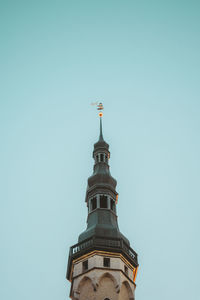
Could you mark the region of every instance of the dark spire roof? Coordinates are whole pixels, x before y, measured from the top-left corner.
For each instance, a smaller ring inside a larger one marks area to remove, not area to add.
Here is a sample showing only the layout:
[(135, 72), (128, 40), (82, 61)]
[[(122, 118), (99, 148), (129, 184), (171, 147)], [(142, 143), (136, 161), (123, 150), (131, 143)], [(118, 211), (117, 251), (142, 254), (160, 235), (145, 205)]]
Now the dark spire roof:
[(101, 148), (105, 148), (107, 150), (109, 149), (109, 145), (105, 142), (103, 137), (102, 122), (102, 117), (100, 117), (100, 133), (98, 142), (94, 144), (94, 151)]
[[(93, 174), (92, 176), (88, 178), (88, 188), (87, 190), (91, 189), (92, 187), (96, 185), (100, 185), (104, 184), (106, 186), (110, 186), (110, 190), (111, 189), (116, 193), (115, 189), (117, 183), (115, 179), (111, 176), (108, 163), (110, 155), (109, 148), (109, 144), (106, 143), (103, 137), (102, 126), (102, 117), (100, 117), (100, 133), (98, 142), (94, 144), (93, 158), (95, 159)], [(95, 158), (99, 153), (107, 155), (107, 159), (103, 162), (100, 160), (97, 161)]]
[[(94, 165), (93, 174), (88, 179), (88, 184), (86, 194), (86, 200), (87, 204), (92, 197), (99, 195), (104, 195), (108, 197), (107, 199), (110, 199), (110, 196), (115, 202), (118, 194), (116, 190), (117, 181), (111, 176), (108, 162), (110, 157), (109, 146), (105, 141), (103, 137), (102, 126), (102, 118), (100, 115), (100, 133), (98, 142), (94, 144), (93, 159), (94, 157)], [(109, 237), (122, 238), (129, 246), (129, 241), (121, 234), (118, 227), (117, 218), (115, 213), (109, 209), (103, 211), (101, 208), (95, 210), (88, 215), (88, 224), (87, 228), (79, 237), (79, 242), (84, 240), (93, 236), (105, 236)]]

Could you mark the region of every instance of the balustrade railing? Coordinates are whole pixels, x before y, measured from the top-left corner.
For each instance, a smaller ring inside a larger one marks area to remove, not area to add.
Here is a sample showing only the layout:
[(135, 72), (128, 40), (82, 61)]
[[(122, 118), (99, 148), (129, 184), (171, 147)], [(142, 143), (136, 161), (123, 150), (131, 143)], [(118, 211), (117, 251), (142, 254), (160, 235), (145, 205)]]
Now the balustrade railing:
[(95, 246), (99, 247), (114, 248), (121, 249), (132, 259), (137, 263), (137, 255), (134, 250), (130, 247), (121, 239), (102, 238), (100, 237), (93, 237), (89, 239), (79, 243), (75, 245), (70, 248), (70, 252), (71, 256), (75, 256), (80, 252), (86, 250)]

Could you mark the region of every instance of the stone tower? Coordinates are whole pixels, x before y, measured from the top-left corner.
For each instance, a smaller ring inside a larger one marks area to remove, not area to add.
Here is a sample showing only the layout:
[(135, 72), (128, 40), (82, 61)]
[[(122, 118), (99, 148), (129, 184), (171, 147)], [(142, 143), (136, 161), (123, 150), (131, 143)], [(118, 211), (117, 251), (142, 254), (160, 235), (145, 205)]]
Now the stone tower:
[(111, 176), (109, 168), (109, 157), (110, 159), (109, 145), (104, 141), (102, 131), (102, 113), (100, 113), (100, 134), (98, 142), (94, 144), (93, 159), (94, 157), (94, 168), (92, 176), (88, 178), (88, 183), (85, 200), (88, 208), (87, 229), (81, 233), (78, 239), (78, 243), (70, 248), (67, 273), (67, 278), (71, 283), (70, 298), (74, 300), (131, 300), (135, 299), (134, 294), (136, 286), (135, 283), (138, 265), (137, 254), (130, 246), (129, 240), (119, 231), (116, 209), (118, 195), (116, 191), (116, 180)]

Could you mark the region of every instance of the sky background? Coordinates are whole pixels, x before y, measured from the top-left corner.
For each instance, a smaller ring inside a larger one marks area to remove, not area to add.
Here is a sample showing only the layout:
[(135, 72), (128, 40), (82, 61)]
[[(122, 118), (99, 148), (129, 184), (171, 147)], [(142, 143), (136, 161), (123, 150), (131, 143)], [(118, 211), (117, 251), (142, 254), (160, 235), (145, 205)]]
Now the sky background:
[(167, 0), (116, 1), (108, 0), (94, 1), (46, 0), (24, 1), (0, 0), (0, 135), (1, 139), (0, 156), (0, 230), (1, 234), (0, 257), (0, 298), (4, 300), (42, 300), (69, 299), (70, 284), (65, 279), (69, 247), (77, 242), (78, 235), (86, 228), (87, 209), (84, 201), (88, 177), (92, 174), (93, 162), (92, 156), (93, 146), (99, 136), (99, 121), (94, 107), (90, 106), (91, 102), (102, 101), (105, 107), (103, 124), (104, 138), (110, 145), (111, 157), (110, 161), (111, 173), (118, 181), (117, 190), (119, 194), (118, 219), (121, 232), (129, 238), (132, 247), (138, 254), (140, 266), (137, 279), (136, 300), (189, 300), (196, 300), (199, 294), (200, 246), (199, 234), (200, 228), (200, 162), (199, 158), (200, 148), (199, 132), (200, 128), (200, 0)]

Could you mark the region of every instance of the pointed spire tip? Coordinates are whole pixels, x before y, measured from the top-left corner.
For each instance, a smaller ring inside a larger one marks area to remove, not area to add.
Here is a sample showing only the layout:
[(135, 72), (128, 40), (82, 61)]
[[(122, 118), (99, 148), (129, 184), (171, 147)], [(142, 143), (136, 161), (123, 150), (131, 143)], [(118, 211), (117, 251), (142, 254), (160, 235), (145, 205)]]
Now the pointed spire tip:
[(100, 116), (100, 130), (99, 141), (104, 141), (103, 137), (102, 126), (102, 116)]

